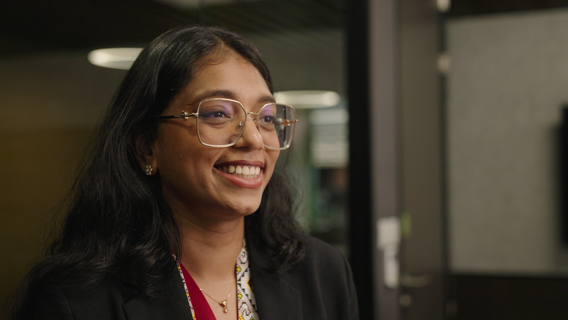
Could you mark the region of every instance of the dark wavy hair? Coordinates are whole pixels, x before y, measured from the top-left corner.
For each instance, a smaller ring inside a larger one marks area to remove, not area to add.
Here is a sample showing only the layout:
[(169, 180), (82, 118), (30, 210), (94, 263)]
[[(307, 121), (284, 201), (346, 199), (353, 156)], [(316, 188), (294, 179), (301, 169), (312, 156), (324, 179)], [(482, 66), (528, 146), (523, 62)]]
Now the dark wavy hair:
[[(50, 281), (59, 281), (71, 275), (86, 274), (92, 285), (112, 275), (118, 275), (121, 279), (151, 296), (160, 285), (160, 280), (176, 266), (171, 254), (181, 257), (181, 242), (179, 233), (170, 208), (163, 197), (159, 174), (149, 177), (144, 174), (135, 158), (132, 141), (133, 137), (142, 135), (151, 140), (156, 138), (158, 123), (157, 118), (173, 99), (191, 80), (196, 70), (222, 56), (225, 50), (236, 52), (257, 68), (272, 93), (273, 87), (268, 68), (254, 46), (240, 35), (215, 27), (185, 27), (171, 30), (161, 35), (143, 50), (126, 75), (112, 101), (92, 147), (90, 155), (73, 186), (68, 213), (59, 236), (50, 246), (46, 258), (34, 266), (25, 278), (13, 310), (12, 319), (24, 319), (34, 292)], [(276, 271), (285, 269), (303, 260), (304, 245), (301, 239), (301, 232), (294, 219), (295, 204), (290, 181), (283, 170), (276, 170), (264, 192), (259, 210), (245, 218), (245, 237), (273, 256)]]

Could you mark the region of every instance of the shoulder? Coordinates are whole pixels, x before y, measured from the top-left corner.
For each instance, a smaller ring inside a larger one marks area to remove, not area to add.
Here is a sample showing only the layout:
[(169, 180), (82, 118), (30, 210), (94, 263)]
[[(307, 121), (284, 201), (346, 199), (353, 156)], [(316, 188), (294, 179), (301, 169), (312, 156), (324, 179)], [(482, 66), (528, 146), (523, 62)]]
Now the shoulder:
[(306, 251), (305, 262), (313, 264), (326, 264), (330, 263), (339, 264), (343, 264), (347, 261), (343, 253), (336, 248), (325, 242), (317, 238), (306, 236), (302, 239), (305, 245)]
[(351, 268), (344, 254), (336, 248), (321, 240), (307, 236), (303, 239), (306, 246), (306, 253), (304, 261), (299, 265), (293, 268), (288, 272), (289, 280), (297, 288), (301, 291), (303, 296), (309, 297), (309, 304), (321, 303), (324, 311), (328, 316), (328, 319), (358, 319), (358, 313), (357, 298)]
[(305, 236), (303, 240), (305, 247), (305, 257), (303, 262), (291, 270), (293, 272), (300, 272), (318, 279), (322, 286), (340, 286), (346, 289), (352, 282), (352, 276), (350, 266), (344, 254), (336, 248), (321, 240), (310, 236)]
[(28, 304), (32, 313), (29, 319), (96, 319), (109, 318), (119, 310), (125, 302), (131, 299), (138, 294), (137, 290), (127, 287), (116, 278), (113, 277), (93, 284), (89, 276), (82, 275), (80, 276), (75, 276), (62, 280), (49, 280), (43, 283), (39, 289), (30, 292)]
[[(325, 277), (330, 276), (344, 278), (350, 277), (350, 267), (343, 253), (336, 248), (321, 240), (307, 235), (302, 235), (300, 240), (304, 254), (302, 260), (278, 272), (282, 277)], [(247, 243), (252, 267), (271, 272), (277, 272), (276, 262), (272, 258), (276, 255), (271, 251), (263, 250), (260, 246), (253, 241)]]
[(170, 319), (170, 316), (176, 317), (187, 312), (188, 307), (181, 279), (172, 274), (164, 278), (163, 288), (159, 288), (154, 297), (150, 297), (133, 286), (126, 283), (116, 276), (110, 276), (104, 280), (92, 283), (91, 278), (84, 275), (76, 276), (59, 281), (51, 281), (47, 282), (29, 296), (30, 315), (26, 319), (42, 320), (55, 319), (93, 320), (97, 319), (112, 319), (121, 320), (129, 318), (142, 319)]
[(258, 250), (256, 242), (250, 241), (249, 257), (251, 272), (251, 283), (254, 287), (254, 291), (260, 318), (297, 319), (358, 320), (358, 309), (356, 293), (351, 270), (346, 258), (339, 250), (320, 240), (309, 236), (302, 236), (301, 240), (305, 252), (303, 261), (292, 266), (284, 271), (276, 272), (269, 253)]

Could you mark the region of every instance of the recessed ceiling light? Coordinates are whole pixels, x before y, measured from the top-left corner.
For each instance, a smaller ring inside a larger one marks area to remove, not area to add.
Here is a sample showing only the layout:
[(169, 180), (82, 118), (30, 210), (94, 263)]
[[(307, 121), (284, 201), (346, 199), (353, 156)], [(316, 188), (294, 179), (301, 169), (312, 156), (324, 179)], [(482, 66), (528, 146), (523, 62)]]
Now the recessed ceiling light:
[(200, 0), (154, 0), (160, 2), (164, 4), (184, 10), (191, 9), (196, 9), (200, 7), (208, 6), (238, 4), (243, 2), (247, 2), (260, 1), (258, 0), (206, 0), (208, 1)]
[(109, 48), (105, 49), (99, 49), (91, 51), (88, 55), (88, 59), (90, 63), (97, 66), (116, 69), (121, 69), (125, 70), (129, 69), (134, 61), (142, 50), (142, 48)]
[(333, 91), (305, 90), (298, 90), (296, 91), (283, 91), (274, 93), (274, 97), (277, 102), (291, 105), (298, 109), (305, 109), (322, 108), (336, 106), (340, 103), (340, 95)]

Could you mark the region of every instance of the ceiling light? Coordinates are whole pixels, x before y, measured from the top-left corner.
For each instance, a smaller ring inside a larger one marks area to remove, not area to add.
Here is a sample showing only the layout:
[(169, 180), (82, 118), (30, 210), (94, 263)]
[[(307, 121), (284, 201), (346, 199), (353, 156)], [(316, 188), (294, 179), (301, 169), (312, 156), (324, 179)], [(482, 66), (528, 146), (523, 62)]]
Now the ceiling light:
[(125, 70), (129, 69), (134, 61), (142, 50), (142, 48), (109, 48), (105, 49), (99, 49), (91, 51), (88, 55), (88, 59), (90, 63), (97, 66), (116, 69), (121, 69)]
[(449, 0), (437, 0), (437, 7), (439, 11), (445, 13), (449, 11), (451, 7), (451, 1)]
[(160, 2), (169, 6), (175, 7), (179, 9), (185, 10), (192, 9), (197, 9), (201, 7), (210, 6), (217, 6), (224, 5), (239, 4), (246, 1), (247, 2), (260, 1), (258, 0), (206, 0), (208, 1), (200, 0), (154, 0)]
[(288, 104), (293, 106), (298, 109), (309, 109), (330, 107), (339, 105), (340, 100), (340, 96), (338, 93), (331, 91), (305, 90), (299, 90), (295, 91), (283, 91), (274, 93), (274, 97), (278, 103)]

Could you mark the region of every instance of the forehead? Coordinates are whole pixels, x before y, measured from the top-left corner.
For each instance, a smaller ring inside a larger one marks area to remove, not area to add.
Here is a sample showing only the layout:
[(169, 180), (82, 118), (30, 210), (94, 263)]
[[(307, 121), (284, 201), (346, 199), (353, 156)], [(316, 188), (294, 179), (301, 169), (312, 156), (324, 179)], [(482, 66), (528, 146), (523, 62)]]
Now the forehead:
[(211, 63), (206, 64), (200, 67), (195, 73), (192, 79), (183, 91), (185, 98), (191, 100), (200, 100), (216, 96), (219, 97), (218, 93), (223, 93), (222, 97), (232, 98), (238, 100), (244, 100), (257, 99), (260, 97), (272, 96), (266, 82), (258, 70), (246, 59), (235, 53), (229, 53)]

